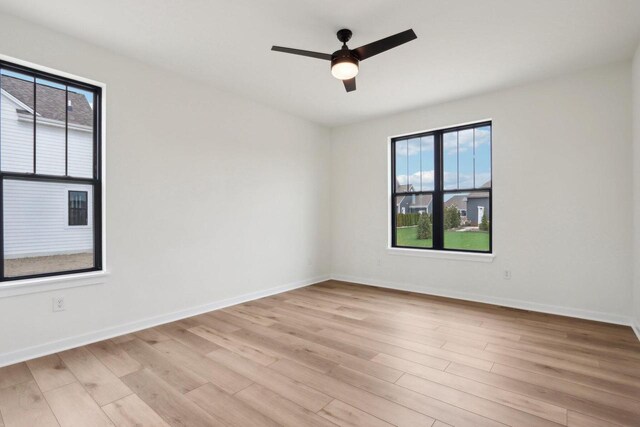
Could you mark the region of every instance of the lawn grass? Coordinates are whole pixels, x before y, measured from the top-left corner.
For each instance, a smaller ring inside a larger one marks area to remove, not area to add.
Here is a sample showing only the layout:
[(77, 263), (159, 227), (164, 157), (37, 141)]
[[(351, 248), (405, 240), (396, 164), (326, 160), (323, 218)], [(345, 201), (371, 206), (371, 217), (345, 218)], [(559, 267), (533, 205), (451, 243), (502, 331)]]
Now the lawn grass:
[[(468, 250), (489, 251), (489, 233), (481, 231), (445, 231), (445, 248), (450, 249), (459, 249)], [(417, 239), (417, 226), (412, 227), (404, 227), (396, 229), (397, 246), (422, 247), (428, 248), (432, 247), (432, 239), (421, 240)]]

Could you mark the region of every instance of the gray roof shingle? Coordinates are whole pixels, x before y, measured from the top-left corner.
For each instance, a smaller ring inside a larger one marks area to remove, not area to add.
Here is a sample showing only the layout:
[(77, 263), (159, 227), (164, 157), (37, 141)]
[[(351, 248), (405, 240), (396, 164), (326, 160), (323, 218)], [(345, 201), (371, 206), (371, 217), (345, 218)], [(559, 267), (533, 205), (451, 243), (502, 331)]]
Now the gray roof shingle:
[[(40, 117), (65, 122), (65, 90), (41, 84), (36, 84), (36, 106), (37, 112)], [(68, 119), (70, 124), (93, 127), (93, 111), (86, 97), (81, 94), (69, 91), (67, 95), (72, 107), (68, 113)], [(33, 109), (34, 100), (33, 97), (33, 82), (28, 81), (5, 75), (0, 76), (0, 88), (4, 90), (24, 104)]]

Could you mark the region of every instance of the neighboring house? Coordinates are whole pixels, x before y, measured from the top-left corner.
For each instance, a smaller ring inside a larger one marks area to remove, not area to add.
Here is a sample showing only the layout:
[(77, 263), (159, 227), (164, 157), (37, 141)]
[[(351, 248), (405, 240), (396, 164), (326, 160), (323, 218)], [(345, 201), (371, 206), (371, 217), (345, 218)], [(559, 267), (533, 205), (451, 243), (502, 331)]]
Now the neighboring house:
[[(432, 215), (432, 196), (428, 194), (422, 194), (418, 195), (396, 196), (396, 213), (418, 213), (425, 212)], [(411, 192), (415, 190), (412, 185), (397, 185), (397, 192)]]
[(461, 219), (464, 222), (467, 218), (467, 195), (456, 195), (447, 200), (444, 204), (445, 208), (452, 206), (456, 206), (456, 207), (460, 213)]
[[(473, 225), (478, 225), (482, 219), (482, 215), (490, 215), (489, 192), (477, 192), (475, 193), (469, 193), (467, 201), (467, 218), (471, 223)], [(484, 183), (481, 188), (491, 188), (491, 181)]]
[[(36, 84), (35, 138), (36, 143), (34, 148), (34, 83), (2, 74), (0, 78), (0, 164), (4, 172), (34, 173), (33, 156), (35, 147), (37, 173), (64, 176), (66, 162), (69, 176), (85, 178), (91, 178), (93, 174), (93, 110), (86, 97), (82, 94), (69, 91), (67, 96), (65, 90), (43, 84)], [(25, 181), (12, 179), (5, 179), (3, 193), (4, 223), (5, 227), (4, 240), (5, 259), (47, 255), (89, 252), (93, 250), (93, 237), (92, 186), (77, 184)], [(68, 114), (68, 129), (65, 129), (65, 118)]]
[[(490, 204), (489, 201), (489, 192), (472, 192), (465, 194), (455, 195), (445, 202), (445, 208), (453, 205), (456, 206), (461, 216), (462, 221), (469, 221), (470, 225), (474, 226), (478, 226), (482, 218), (482, 215), (489, 215)], [(481, 188), (491, 188), (491, 180), (481, 186)]]
[[(470, 225), (474, 226), (478, 226), (484, 214), (489, 215), (490, 204), (488, 192), (474, 192), (465, 194), (459, 194), (452, 197), (444, 203), (445, 208), (454, 205), (460, 213), (462, 221), (469, 221)], [(396, 213), (406, 213), (404, 214), (425, 212), (432, 214), (433, 211), (432, 196), (427, 194), (416, 195), (396, 196)], [(412, 185), (396, 185), (396, 192), (412, 192), (414, 190)], [(481, 188), (490, 188), (491, 180), (481, 186)]]

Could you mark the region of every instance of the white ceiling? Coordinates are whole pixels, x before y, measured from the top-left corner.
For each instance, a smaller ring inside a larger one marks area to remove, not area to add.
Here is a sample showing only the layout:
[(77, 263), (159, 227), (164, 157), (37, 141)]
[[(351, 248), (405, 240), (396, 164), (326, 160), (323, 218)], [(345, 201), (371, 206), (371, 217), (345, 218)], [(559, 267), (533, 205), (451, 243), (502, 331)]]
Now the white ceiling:
[[(556, 74), (629, 58), (640, 40), (640, 0), (246, 0), (2, 0), (0, 10), (139, 59), (206, 82), (322, 124), (333, 126), (466, 96)], [(353, 31), (352, 48), (410, 28), (418, 34), (417, 40), (363, 62), (357, 81), (358, 91), (346, 93), (341, 83), (330, 75), (329, 62), (269, 51), (272, 44), (330, 53), (341, 47), (334, 33), (343, 26)]]

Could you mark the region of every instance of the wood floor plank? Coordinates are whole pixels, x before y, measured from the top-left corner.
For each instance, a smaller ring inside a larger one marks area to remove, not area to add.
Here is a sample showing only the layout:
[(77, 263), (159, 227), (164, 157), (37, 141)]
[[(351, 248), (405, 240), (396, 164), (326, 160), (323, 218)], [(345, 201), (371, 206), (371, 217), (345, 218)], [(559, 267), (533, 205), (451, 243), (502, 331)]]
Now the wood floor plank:
[(330, 422), (316, 414), (302, 407), (258, 384), (255, 384), (236, 394), (237, 398), (245, 402), (268, 417), (274, 420), (277, 424), (290, 427), (306, 426), (313, 427), (335, 427), (335, 424)]
[(189, 320), (193, 320), (195, 324), (189, 327), (204, 326), (222, 333), (231, 333), (241, 328), (233, 324), (229, 323), (218, 317), (217, 315), (222, 313), (218, 311), (212, 312), (203, 314), (192, 318)]
[(87, 348), (109, 369), (117, 376), (120, 377), (136, 371), (142, 368), (142, 365), (111, 340), (106, 340), (88, 345)]
[(55, 417), (34, 380), (30, 380), (26, 382), (20, 382), (0, 389), (0, 416), (2, 421), (6, 427), (58, 427), (59, 425)]
[(579, 384), (585, 385), (622, 396), (640, 396), (640, 386), (622, 379), (617, 375), (608, 376), (609, 372), (604, 372), (599, 369), (594, 369), (587, 371), (580, 369), (567, 369), (527, 361), (512, 363), (496, 368), (497, 362), (491, 370), (495, 369), (512, 368), (521, 369), (533, 372), (545, 374), (561, 379)]
[[(283, 357), (287, 357), (319, 371), (326, 372), (338, 364), (349, 367), (388, 381), (394, 382), (401, 376), (402, 372), (377, 363), (362, 359), (318, 343), (311, 339), (302, 338), (294, 334), (289, 334), (273, 328), (256, 327), (251, 331), (252, 337), (261, 336), (271, 344), (268, 348), (279, 353)], [(306, 355), (312, 355), (317, 357), (308, 363)], [(242, 330), (233, 333), (233, 335), (245, 334)], [(298, 353), (306, 356), (301, 358)], [(278, 343), (276, 348), (272, 343)]]
[[(319, 332), (321, 335), (338, 338), (348, 342), (356, 342), (368, 348), (376, 349), (381, 352), (398, 356), (419, 363), (438, 368), (444, 369), (449, 362), (457, 362), (489, 371), (493, 363), (489, 361), (456, 353), (451, 351), (446, 351), (435, 348), (420, 349), (424, 351), (418, 351), (387, 342), (383, 336), (382, 341), (363, 336), (357, 330), (352, 333), (347, 333), (330, 329), (326, 329)], [(444, 368), (442, 361), (446, 362)]]
[(443, 348), (490, 362), (524, 370), (550, 375), (577, 383), (587, 385), (624, 396), (640, 396), (640, 385), (637, 378), (599, 368), (590, 367), (555, 359), (513, 350), (499, 352), (474, 349), (451, 343), (447, 343)]
[(568, 427), (617, 427), (618, 425), (603, 420), (573, 411), (569, 411), (568, 416)]
[[(279, 358), (284, 357), (295, 360), (304, 365), (320, 372), (327, 372), (337, 364), (315, 352), (291, 341), (285, 342), (285, 338), (290, 337), (285, 334), (280, 334), (280, 338), (265, 335), (264, 330), (255, 327), (250, 330), (246, 329), (242, 329), (233, 333), (232, 335), (248, 345), (277, 354)], [(268, 331), (270, 329), (264, 328)]]
[(80, 384), (76, 382), (45, 392), (44, 395), (48, 403), (60, 424), (61, 427), (80, 427), (85, 426), (100, 427), (113, 426), (112, 422)]
[[(397, 369), (351, 355), (334, 348), (336, 342), (325, 337), (319, 337), (322, 339), (316, 340), (316, 335), (308, 335), (298, 329), (289, 327), (277, 329), (285, 333), (295, 340), (295, 345), (292, 341), (291, 345), (295, 347), (300, 347), (308, 351), (312, 351), (324, 358), (333, 362), (364, 373), (387, 381), (394, 382), (403, 374)], [(330, 344), (330, 346), (323, 345), (319, 341), (326, 343)], [(341, 347), (347, 346), (343, 343)], [(271, 328), (275, 328), (274, 324)]]
[(388, 383), (343, 367), (338, 367), (331, 371), (329, 375), (342, 381), (402, 405), (429, 416), (455, 425), (466, 426), (497, 426), (501, 424), (484, 416), (442, 400), (415, 391), (403, 385), (397, 385), (410, 374), (405, 374), (396, 384)]
[(245, 388), (250, 385), (252, 381), (219, 363), (216, 362), (209, 358), (194, 352), (182, 344), (172, 340), (157, 343), (153, 346), (161, 352), (176, 365), (184, 367), (204, 379), (232, 394)]
[(162, 353), (143, 341), (136, 339), (119, 345), (133, 358), (137, 360), (142, 365), (176, 388), (181, 393), (185, 393), (198, 387), (208, 382), (200, 376), (188, 370), (184, 369), (179, 365), (165, 357)]
[(442, 385), (463, 392), (501, 404), (559, 424), (566, 425), (567, 409), (536, 399), (491, 386), (447, 372), (438, 370), (383, 354), (379, 354), (373, 360), (401, 369), (408, 373)]
[(274, 324), (274, 321), (266, 317), (261, 316), (251, 312), (240, 305), (226, 308), (223, 311), (228, 314), (244, 319), (252, 323), (257, 324), (263, 326), (270, 326)]
[(221, 349), (213, 352), (208, 355), (212, 359), (245, 376), (254, 382), (263, 386), (275, 392), (301, 406), (313, 412), (316, 412), (329, 403), (332, 399), (327, 395), (310, 387), (302, 382), (297, 382), (284, 375), (273, 370), (269, 367), (265, 367), (235, 354), (225, 349)]
[(75, 382), (76, 379), (67, 368), (57, 354), (50, 355), (31, 360), (26, 362), (41, 391), (45, 392), (52, 389)]
[(167, 423), (139, 397), (135, 393), (102, 407), (103, 410), (115, 425), (117, 427), (170, 427)]
[(133, 333), (129, 333), (131, 334), (127, 334), (112, 338), (110, 340), (116, 344), (120, 344), (133, 340), (137, 338)]
[(220, 346), (193, 333), (179, 325), (174, 323), (170, 323), (156, 328), (172, 339), (188, 347), (192, 350), (202, 355), (205, 355), (220, 348)]
[(633, 425), (634, 421), (640, 418), (640, 407), (635, 400), (618, 396), (592, 388), (555, 379), (551, 377), (524, 371), (512, 370), (509, 376), (505, 376), (468, 367), (463, 365), (451, 364), (447, 369), (447, 371), (476, 381), (527, 396), (572, 410), (613, 421), (622, 425)]
[[(320, 335), (314, 332), (307, 331), (307, 325), (301, 326), (298, 324), (294, 326), (287, 324), (278, 323), (270, 327), (271, 328), (297, 337), (308, 341), (317, 343), (322, 345), (359, 358), (362, 359), (369, 360), (375, 356), (377, 352), (328, 337)], [(323, 328), (319, 328), (318, 331), (322, 329)]]
[(392, 425), (384, 421), (354, 407), (336, 399), (331, 402), (317, 413), (335, 424), (342, 427), (355, 427), (359, 426), (378, 427), (392, 427)]
[(186, 394), (185, 395), (206, 411), (220, 419), (230, 426), (246, 427), (255, 426), (255, 427), (270, 426), (277, 427), (278, 423), (254, 408), (237, 396), (233, 396), (211, 384), (206, 384)]
[(346, 308), (338, 303), (332, 303), (315, 300), (315, 301), (303, 298), (297, 297), (288, 299), (284, 302), (299, 306), (303, 308), (310, 308), (323, 311), (327, 313), (333, 314), (359, 320), (366, 318), (369, 314), (374, 313), (374, 311), (364, 310), (350, 307)]
[(405, 374), (396, 383), (398, 385), (457, 407), (499, 422), (509, 425), (528, 425), (556, 427), (565, 424), (564, 416), (560, 423), (550, 421), (513, 408), (509, 406), (450, 387), (409, 374)]
[(210, 415), (195, 403), (176, 390), (173, 386), (166, 382), (146, 368), (124, 376), (122, 379), (146, 404), (158, 414), (171, 426), (178, 427), (188, 426), (193, 427), (198, 427), (223, 426), (224, 422)]
[(68, 368), (78, 380), (95, 401), (101, 406), (122, 398), (132, 393), (130, 389), (116, 376), (108, 369), (85, 347), (78, 347), (58, 354)]
[(154, 327), (136, 332), (134, 334), (137, 338), (145, 342), (150, 345), (156, 344), (156, 343), (169, 340), (171, 338), (160, 331), (159, 328)]
[[(381, 352), (392, 354), (433, 367), (440, 369), (444, 369), (450, 362), (446, 360), (409, 350), (393, 345), (350, 334), (343, 331), (340, 325), (334, 321), (328, 321), (310, 316), (300, 312), (291, 312), (276, 308), (275, 311), (281, 311), (288, 312), (297, 317), (302, 325), (311, 322), (315, 325), (320, 324), (325, 326), (316, 333), (330, 339), (347, 344), (359, 346), (363, 349), (376, 353)], [(479, 361), (485, 369), (490, 369), (491, 363)], [(351, 327), (347, 326), (344, 330), (348, 331), (352, 331)]]
[(298, 382), (307, 384), (316, 389), (361, 410), (396, 426), (415, 426), (430, 425), (435, 421), (431, 417), (413, 410), (408, 407), (336, 379), (300, 365), (288, 360), (280, 360), (270, 367)]
[(278, 358), (277, 354), (250, 346), (244, 343), (230, 333), (226, 334), (219, 332), (204, 326), (199, 326), (189, 329), (190, 332), (207, 340), (216, 344), (220, 348), (224, 348), (263, 365), (267, 366), (279, 359)]
[(25, 362), (23, 362), (0, 368), (0, 389), (33, 380), (33, 377)]

